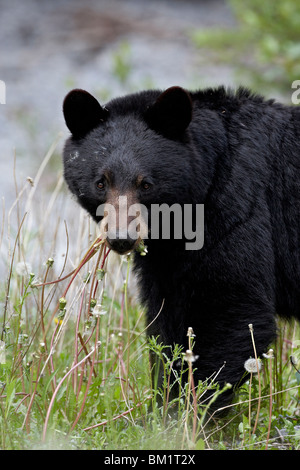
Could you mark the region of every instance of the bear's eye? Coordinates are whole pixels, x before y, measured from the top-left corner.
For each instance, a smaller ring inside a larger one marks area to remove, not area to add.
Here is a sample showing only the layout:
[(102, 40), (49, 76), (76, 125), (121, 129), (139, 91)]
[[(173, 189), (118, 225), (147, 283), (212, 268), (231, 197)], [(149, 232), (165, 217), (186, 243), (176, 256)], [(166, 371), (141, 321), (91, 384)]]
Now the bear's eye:
[(145, 191), (147, 191), (151, 189), (152, 185), (150, 182), (146, 181), (142, 181), (141, 186), (141, 188)]
[(102, 178), (101, 180), (99, 180), (96, 184), (97, 189), (101, 191), (103, 191), (105, 188), (105, 182)]

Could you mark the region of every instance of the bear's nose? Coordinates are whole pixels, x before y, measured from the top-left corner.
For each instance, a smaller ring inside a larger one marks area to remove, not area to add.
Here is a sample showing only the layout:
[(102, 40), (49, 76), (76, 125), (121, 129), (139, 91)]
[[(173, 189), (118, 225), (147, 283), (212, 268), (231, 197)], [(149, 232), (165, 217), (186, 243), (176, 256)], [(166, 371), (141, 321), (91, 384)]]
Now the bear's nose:
[(133, 249), (136, 242), (136, 239), (132, 239), (128, 234), (119, 233), (119, 231), (114, 238), (107, 236), (107, 241), (111, 248), (115, 251), (120, 254), (124, 254), (132, 250)]

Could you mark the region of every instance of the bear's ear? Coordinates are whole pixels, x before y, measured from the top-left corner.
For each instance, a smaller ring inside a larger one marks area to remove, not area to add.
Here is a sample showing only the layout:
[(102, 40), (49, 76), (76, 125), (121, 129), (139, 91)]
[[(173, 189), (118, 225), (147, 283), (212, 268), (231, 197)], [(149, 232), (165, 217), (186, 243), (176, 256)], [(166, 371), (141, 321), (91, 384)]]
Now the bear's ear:
[(147, 109), (146, 114), (146, 121), (151, 128), (164, 135), (171, 138), (181, 138), (184, 132), (190, 123), (192, 118), (192, 100), (189, 93), (182, 88), (177, 86), (169, 88), (160, 95), (152, 106)]
[(79, 138), (83, 137), (90, 131), (96, 127), (102, 122), (107, 119), (108, 113), (107, 109), (102, 107), (98, 101), (88, 92), (80, 89), (74, 89), (68, 93), (63, 102), (63, 111), (66, 124), (74, 137)]

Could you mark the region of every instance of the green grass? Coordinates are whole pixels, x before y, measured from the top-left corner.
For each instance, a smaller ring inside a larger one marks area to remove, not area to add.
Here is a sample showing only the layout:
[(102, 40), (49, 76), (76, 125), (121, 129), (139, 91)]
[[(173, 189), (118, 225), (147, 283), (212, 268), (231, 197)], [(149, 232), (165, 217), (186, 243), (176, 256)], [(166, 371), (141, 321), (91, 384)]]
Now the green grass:
[[(263, 367), (258, 376), (254, 375), (240, 390), (226, 416), (217, 420), (207, 414), (207, 402), (201, 403), (204, 391), (214, 389), (213, 399), (222, 392), (211, 382), (193, 384), (193, 367), (198, 367), (196, 362), (182, 360), (185, 351), (175, 346), (172, 361), (166, 356), (166, 348), (153, 339), (148, 344), (145, 333), (145, 318), (143, 310), (136, 300), (136, 289), (131, 270), (131, 257), (117, 257), (98, 241), (95, 226), (63, 190), (61, 175), (52, 189), (53, 198), (45, 198), (49, 176), (45, 172), (55, 149), (55, 144), (48, 153), (35, 178), (25, 182), (24, 187), (16, 189), (16, 202), (7, 210), (3, 209), (3, 228), (1, 232), (3, 280), (1, 284), (0, 349), (0, 449), (104, 449), (108, 450), (267, 449), (299, 449), (300, 430), (299, 374), (289, 360), (293, 354), (295, 367), (300, 365), (299, 328), (296, 324), (279, 323), (280, 334), (274, 348), (274, 359), (262, 358)], [(174, 374), (173, 362), (181, 360), (190, 377), (185, 386), (180, 373), (177, 379), (181, 386), (181, 394), (170, 401), (170, 376)], [(152, 383), (149, 361), (149, 349), (163, 362), (164, 379), (162, 389), (157, 388), (155, 376)], [(192, 349), (196, 339), (189, 335), (185, 349)], [(157, 395), (162, 399), (157, 405)], [(255, 324), (253, 341), (255, 347)]]

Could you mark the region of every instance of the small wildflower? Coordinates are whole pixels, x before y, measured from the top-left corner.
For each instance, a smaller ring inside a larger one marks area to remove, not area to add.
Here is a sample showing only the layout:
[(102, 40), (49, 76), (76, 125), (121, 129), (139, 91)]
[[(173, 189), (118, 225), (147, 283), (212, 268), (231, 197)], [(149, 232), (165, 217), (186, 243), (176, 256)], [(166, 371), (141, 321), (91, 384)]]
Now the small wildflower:
[(40, 346), (40, 352), (43, 353), (44, 353), (46, 349), (45, 348), (45, 343), (43, 342), (41, 342), (39, 346)]
[(269, 349), (268, 353), (263, 353), (263, 357), (267, 359), (273, 359), (274, 357), (274, 353), (273, 349)]
[(47, 263), (46, 261), (46, 265), (49, 267), (52, 267), (54, 263), (54, 259), (52, 258), (48, 258)]
[(192, 327), (189, 327), (187, 332), (187, 336), (190, 337), (194, 337), (197, 335), (195, 335)]
[(67, 301), (66, 300), (64, 297), (61, 297), (59, 300), (59, 310), (64, 310), (66, 306)]
[(24, 262), (18, 262), (16, 266), (16, 272), (19, 276), (23, 277), (28, 276), (31, 272), (31, 268), (32, 270), (30, 263)]
[(59, 299), (59, 311), (58, 315), (54, 318), (55, 323), (61, 325), (65, 316), (66, 312), (66, 308), (64, 307), (66, 304), (66, 299), (62, 297), (62, 298)]
[(186, 361), (191, 363), (196, 361), (199, 357), (198, 355), (194, 355), (193, 351), (188, 349), (183, 355), (183, 359), (186, 360)]
[[(257, 373), (261, 368), (262, 364), (260, 359), (257, 359), (257, 362), (255, 358), (250, 358), (244, 362), (244, 367), (248, 373)], [(257, 367), (258, 365), (258, 369), (257, 371)]]
[(147, 252), (148, 254), (147, 246), (145, 246), (143, 241), (141, 241), (136, 248), (136, 251), (142, 256), (146, 256)]
[(91, 312), (93, 316), (97, 317), (100, 316), (104, 315), (108, 312), (104, 309), (103, 309), (102, 305), (99, 303), (97, 304), (96, 304), (94, 308), (93, 308)]

